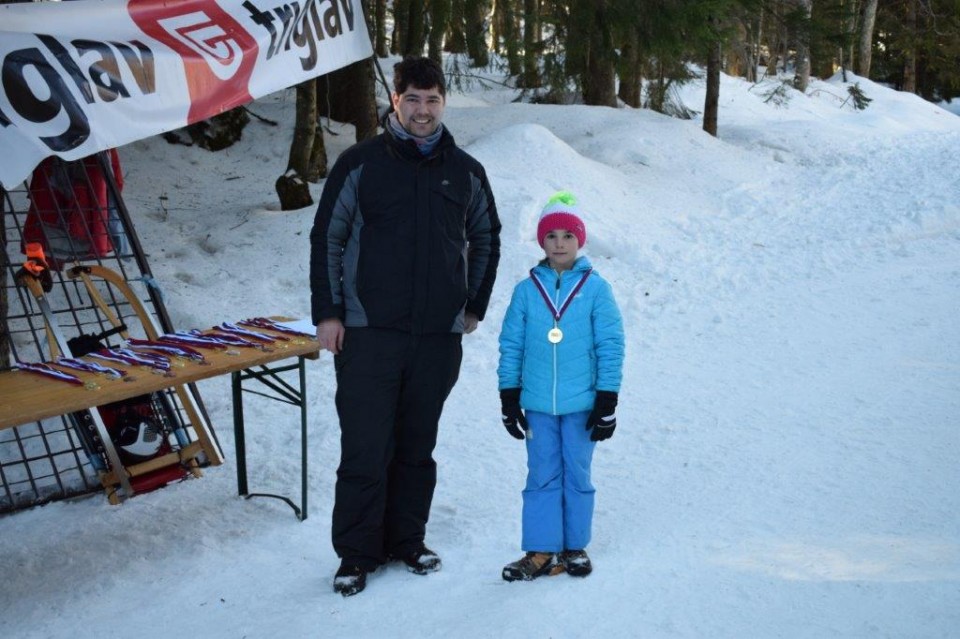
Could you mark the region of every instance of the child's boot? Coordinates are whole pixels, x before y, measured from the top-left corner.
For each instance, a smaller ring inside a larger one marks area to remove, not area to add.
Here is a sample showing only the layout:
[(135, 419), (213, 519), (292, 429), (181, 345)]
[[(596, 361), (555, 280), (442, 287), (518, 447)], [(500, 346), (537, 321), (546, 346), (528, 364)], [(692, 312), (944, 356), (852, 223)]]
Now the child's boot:
[(558, 563), (554, 553), (528, 552), (520, 560), (510, 563), (503, 568), (502, 576), (505, 581), (514, 581), (521, 580), (528, 581), (544, 575), (554, 575), (563, 571), (563, 567)]
[(592, 564), (585, 550), (565, 550), (559, 554), (559, 561), (563, 568), (569, 575), (577, 577), (584, 577), (588, 575), (592, 572)]

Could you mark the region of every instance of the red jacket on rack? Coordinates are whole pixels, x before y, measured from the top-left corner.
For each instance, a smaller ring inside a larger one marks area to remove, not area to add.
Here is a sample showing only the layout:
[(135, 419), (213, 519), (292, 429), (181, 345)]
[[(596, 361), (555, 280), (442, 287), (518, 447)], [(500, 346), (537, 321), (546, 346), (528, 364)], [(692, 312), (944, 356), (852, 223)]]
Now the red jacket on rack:
[[(24, 226), (24, 242), (42, 242), (52, 267), (58, 268), (62, 262), (104, 256), (114, 250), (108, 227), (109, 203), (107, 182), (96, 154), (74, 161), (65, 161), (55, 156), (47, 158), (36, 167), (31, 178), (29, 188), (31, 204)], [(109, 149), (111, 167), (118, 187), (122, 190), (123, 182), (117, 149)]]

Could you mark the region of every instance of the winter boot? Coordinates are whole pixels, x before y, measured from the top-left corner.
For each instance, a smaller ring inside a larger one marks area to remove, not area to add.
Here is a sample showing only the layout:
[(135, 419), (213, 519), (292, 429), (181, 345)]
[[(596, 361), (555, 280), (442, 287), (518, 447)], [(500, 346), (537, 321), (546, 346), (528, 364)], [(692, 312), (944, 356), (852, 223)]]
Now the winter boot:
[(333, 585), (334, 591), (346, 597), (354, 595), (364, 590), (366, 583), (366, 578), (368, 571), (358, 565), (342, 564), (335, 576)]
[(559, 560), (566, 572), (570, 575), (576, 577), (584, 577), (588, 575), (592, 572), (592, 564), (585, 550), (565, 550), (559, 554)]
[(401, 561), (405, 564), (409, 571), (419, 575), (425, 575), (431, 572), (439, 571), (442, 565), (440, 557), (433, 551), (422, 544), (420, 546), (406, 553), (394, 556), (394, 559)]
[(521, 559), (504, 566), (502, 573), (502, 578), (507, 581), (514, 581), (521, 580), (528, 581), (544, 575), (555, 575), (563, 571), (562, 565), (558, 564), (554, 553), (527, 552)]

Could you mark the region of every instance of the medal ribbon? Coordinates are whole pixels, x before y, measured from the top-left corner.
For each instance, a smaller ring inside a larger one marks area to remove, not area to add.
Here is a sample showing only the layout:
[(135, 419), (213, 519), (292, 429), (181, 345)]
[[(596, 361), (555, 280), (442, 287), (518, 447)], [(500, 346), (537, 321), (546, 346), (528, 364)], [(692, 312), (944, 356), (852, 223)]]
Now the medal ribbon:
[[(226, 329), (215, 327), (211, 330), (218, 331), (214, 333), (202, 333), (206, 337), (211, 337), (216, 339), (225, 345), (243, 347), (249, 347), (262, 348), (262, 345), (235, 335), (222, 332)], [(200, 330), (194, 329), (190, 332), (200, 334)]]
[(223, 322), (218, 327), (214, 327), (216, 330), (251, 338), (264, 342), (270, 343), (279, 340), (288, 341), (287, 337), (279, 336), (271, 336), (254, 331), (247, 330), (231, 323)]
[(118, 348), (116, 349), (103, 349), (89, 354), (89, 356), (109, 361), (144, 366), (163, 371), (169, 371), (171, 367), (169, 359), (165, 356), (158, 354), (143, 352), (139, 353), (125, 348)]
[(237, 322), (240, 325), (268, 329), (287, 334), (312, 338), (314, 335), (286, 327), (268, 318), (258, 317)]
[(530, 275), (554, 318), (556, 323), (558, 323), (576, 295), (585, 283), (592, 272), (592, 268), (586, 271), (579, 281), (568, 294), (558, 309), (547, 292), (543, 284), (531, 268)]
[(145, 348), (158, 351), (162, 353), (169, 353), (178, 357), (182, 357), (201, 362), (205, 362), (205, 358), (203, 354), (185, 345), (174, 346), (170, 344), (157, 341), (134, 339), (129, 339), (128, 343), (131, 347), (138, 348)]
[(177, 346), (193, 346), (199, 348), (211, 348), (221, 350), (225, 350), (228, 346), (216, 337), (210, 337), (200, 334), (193, 334), (179, 331), (171, 334), (166, 334), (159, 337), (158, 341)]
[(84, 382), (76, 376), (53, 368), (47, 364), (41, 363), (27, 363), (19, 362), (15, 365), (15, 369), (51, 377), (75, 385), (84, 385)]
[(123, 370), (103, 366), (94, 362), (88, 362), (77, 359), (60, 357), (54, 361), (54, 364), (72, 369), (102, 374), (112, 377), (119, 378), (124, 377), (127, 373)]

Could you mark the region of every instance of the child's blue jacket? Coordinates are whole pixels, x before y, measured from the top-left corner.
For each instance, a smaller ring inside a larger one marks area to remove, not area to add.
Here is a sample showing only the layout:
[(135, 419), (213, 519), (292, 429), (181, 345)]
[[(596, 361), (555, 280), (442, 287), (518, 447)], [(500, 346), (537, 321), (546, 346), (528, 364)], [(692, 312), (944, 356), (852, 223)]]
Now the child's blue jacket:
[[(547, 334), (554, 325), (554, 315), (530, 276), (517, 284), (503, 321), (500, 337), (499, 389), (521, 388), (521, 408), (556, 415), (592, 410), (597, 390), (620, 392), (625, 341), (621, 315), (608, 282), (593, 270), (558, 323), (564, 338), (556, 345), (547, 340)], [(559, 275), (543, 261), (533, 270), (558, 308), (591, 267), (589, 259), (581, 255), (571, 269)]]

